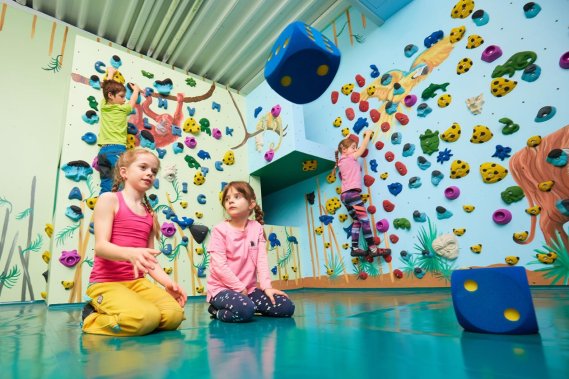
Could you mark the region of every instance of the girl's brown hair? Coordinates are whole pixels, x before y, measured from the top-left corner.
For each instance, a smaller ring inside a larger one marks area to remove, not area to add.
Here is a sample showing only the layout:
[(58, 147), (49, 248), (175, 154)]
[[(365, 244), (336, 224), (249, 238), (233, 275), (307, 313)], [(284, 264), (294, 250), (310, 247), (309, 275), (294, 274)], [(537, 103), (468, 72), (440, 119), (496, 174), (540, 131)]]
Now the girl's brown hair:
[[(128, 167), (135, 162), (139, 155), (144, 154), (149, 154), (156, 158), (159, 170), (160, 168), (160, 160), (151, 152), (142, 148), (127, 150), (127, 151), (120, 155), (115, 166), (114, 175), (113, 186), (111, 190), (112, 192), (116, 192), (124, 187), (124, 179), (120, 173), (120, 167)], [(160, 240), (160, 227), (156, 213), (154, 212), (145, 192), (142, 203), (148, 213), (152, 214), (153, 220), (153, 229), (156, 239)]]
[(227, 193), (230, 188), (234, 188), (238, 192), (242, 194), (249, 202), (254, 201), (257, 203), (251, 212), (254, 212), (256, 221), (263, 225), (265, 220), (263, 218), (264, 214), (262, 210), (258, 204), (256, 200), (256, 196), (252, 187), (247, 182), (241, 181), (233, 181), (226, 185), (223, 190), (221, 200), (222, 205), (225, 210), (225, 200)]
[(356, 143), (357, 146), (357, 144), (354, 140), (348, 137), (340, 141), (337, 148), (335, 152), (335, 161), (336, 163), (331, 173), (335, 174), (336, 171), (338, 167), (338, 163), (339, 159), (338, 157), (342, 150), (349, 148), (352, 144)]

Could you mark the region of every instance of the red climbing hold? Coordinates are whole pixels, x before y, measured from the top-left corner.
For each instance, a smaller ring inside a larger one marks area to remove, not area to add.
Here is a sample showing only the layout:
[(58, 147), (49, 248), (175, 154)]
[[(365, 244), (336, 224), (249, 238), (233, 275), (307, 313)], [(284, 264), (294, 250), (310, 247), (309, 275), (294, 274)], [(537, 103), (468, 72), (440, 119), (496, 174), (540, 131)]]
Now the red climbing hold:
[(365, 280), (368, 278), (368, 274), (366, 272), (362, 271), (358, 273), (358, 279)]
[(358, 103), (360, 100), (360, 96), (359, 92), (352, 92), (351, 97), (350, 97), (352, 102), (354, 103)]
[(356, 83), (357, 83), (359, 87), (363, 87), (365, 84), (365, 79), (362, 75), (358, 74), (355, 77)]
[(395, 164), (396, 169), (401, 176), (405, 176), (407, 173), (407, 169), (404, 163), (397, 161)]
[(403, 125), (407, 125), (409, 121), (409, 120), (408, 116), (402, 113), (397, 112), (395, 115), (395, 117), (400, 124)]
[(369, 175), (364, 175), (364, 184), (366, 187), (370, 187), (375, 182), (375, 178)]
[(392, 260), (392, 255), (391, 254), (383, 256), (383, 260), (384, 259), (386, 263), (390, 263)]
[(369, 205), (371, 206), (368, 206), (367, 210), (369, 214), (375, 214), (376, 212), (376, 207), (373, 205)]
[(369, 255), (368, 254), (365, 258), (366, 261), (370, 263), (373, 263), (374, 257), (373, 257)]
[(403, 276), (403, 272), (399, 269), (395, 269), (393, 272), (394, 276), (399, 279), (401, 279)]
[(369, 152), (370, 151), (366, 148), (364, 152), (362, 153), (361, 157), (364, 158), (368, 155)]
[(397, 235), (393, 234), (392, 233), (389, 237), (389, 238), (391, 242), (391, 243), (395, 244), (399, 241), (399, 237)]
[(354, 119), (355, 115), (355, 113), (353, 109), (351, 108), (347, 108), (345, 111), (346, 116), (351, 122)]
[(370, 112), (370, 116), (373, 122), (376, 123), (379, 121), (380, 117), (380, 112), (376, 109), (372, 109)]
[(378, 246), (380, 245), (381, 241), (380, 237), (376, 236), (374, 236), (373, 239), (375, 245)]
[(384, 143), (381, 141), (377, 141), (375, 144), (375, 146), (377, 150), (381, 150), (384, 146)]
[(336, 104), (338, 100), (339, 96), (339, 95), (338, 91), (332, 91), (331, 96), (331, 98), (332, 104)]
[(364, 100), (361, 100), (359, 104), (359, 110), (362, 112), (367, 112), (369, 108), (369, 102)]
[(386, 212), (392, 212), (395, 208), (395, 204), (392, 203), (388, 200), (384, 200), (383, 203), (383, 207)]
[(390, 124), (387, 122), (383, 122), (381, 125), (381, 130), (384, 132), (388, 132), (390, 129)]
[(395, 157), (393, 152), (389, 151), (385, 153), (385, 158), (388, 162), (392, 162), (394, 160), (394, 156)]

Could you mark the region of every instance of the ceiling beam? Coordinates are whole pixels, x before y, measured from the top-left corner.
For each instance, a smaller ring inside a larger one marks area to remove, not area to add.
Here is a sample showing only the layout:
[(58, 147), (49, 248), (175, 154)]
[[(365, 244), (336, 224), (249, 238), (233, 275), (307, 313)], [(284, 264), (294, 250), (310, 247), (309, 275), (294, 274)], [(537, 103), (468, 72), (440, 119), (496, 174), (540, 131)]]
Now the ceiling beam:
[(113, 8), (112, 3), (113, 5), (113, 0), (106, 0), (105, 3), (103, 11), (100, 17), (100, 21), (99, 24), (97, 31), (97, 35), (103, 38), (105, 37), (105, 34), (106, 28), (110, 18), (111, 12)]
[[(260, 62), (264, 67), (264, 60), (269, 54), (270, 49), (282, 31), (283, 30), (275, 30), (274, 37), (266, 39), (266, 42), (260, 47), (257, 46), (255, 49), (256, 52), (252, 54), (248, 58), (248, 62), (241, 66), (237, 72), (233, 72), (231, 80), (226, 84), (230, 87), (240, 78), (243, 73), (247, 71), (253, 64), (259, 65)], [(290, 24), (292, 22), (297, 20), (313, 3), (306, 1), (293, 15), (288, 18), (286, 25)], [(259, 59), (260, 55), (263, 55), (263, 58)]]
[(196, 16), (204, 0), (195, 0), (182, 25), (178, 30), (174, 37), (169, 44), (168, 48), (165, 53), (162, 62), (167, 62), (172, 55), (170, 62), (176, 59), (183, 46), (185, 46), (190, 37), (193, 36), (193, 31), (196, 25), (200, 24), (203, 19), (207, 14), (213, 3), (213, 1), (208, 1), (194, 23), (192, 25), (192, 22)]
[[(128, 39), (126, 46), (128, 49), (133, 50), (141, 35), (144, 26), (146, 25), (149, 30), (154, 18), (149, 21), (149, 16), (155, 3), (155, 0), (144, 0), (143, 4)], [(156, 14), (153, 16), (156, 17)]]
[[(225, 7), (223, 11), (219, 14), (217, 16), (214, 23), (206, 26), (208, 31), (207, 35), (204, 37), (196, 48), (192, 50), (191, 58), (186, 64), (183, 71), (188, 71), (189, 68), (200, 55), (203, 49), (217, 32), (220, 27), (226, 19), (228, 15), (235, 7), (238, 1), (234, 0), (230, 1), (232, 2), (227, 2)], [(177, 49), (177, 54), (174, 55), (169, 63), (173, 63), (176, 60), (183, 48), (189, 41), (189, 40), (193, 34), (188, 32), (184, 38), (184, 40)], [(219, 47), (217, 46), (214, 48), (219, 49)]]
[[(237, 33), (232, 33), (229, 37), (225, 38), (225, 39), (221, 45), (216, 46), (216, 50), (214, 54), (208, 60), (207, 64), (203, 67), (199, 73), (199, 76), (204, 76), (212, 66), (212, 65), (216, 63), (221, 53), (226, 52), (226, 48), (232, 43), (239, 34)], [(241, 30), (246, 24), (250, 22), (252, 18), (256, 16), (257, 11), (263, 4), (263, 2), (259, 1), (255, 2), (253, 8), (248, 10), (247, 15), (241, 19), (239, 23), (232, 28), (235, 30)], [(184, 71), (188, 71), (189, 65), (188, 63), (184, 68)]]
[[(145, 19), (139, 17), (141, 25), (142, 31), (139, 37), (135, 36), (137, 41), (133, 45), (133, 50), (140, 52), (146, 41), (154, 23), (160, 12), (158, 11), (162, 8), (164, 0), (156, 0), (150, 12), (149, 18)], [(134, 36), (131, 32), (131, 38)]]
[(139, 4), (139, 0), (130, 0), (130, 2), (126, 12), (121, 18), (121, 26), (117, 35), (115, 42), (120, 45), (123, 45), (127, 31), (132, 23), (133, 18), (136, 10)]
[(214, 82), (217, 82), (227, 71), (231, 67), (232, 67), (236, 59), (242, 56), (243, 52), (250, 48), (252, 41), (261, 34), (266, 33), (265, 30), (266, 27), (272, 24), (273, 20), (288, 3), (288, 0), (280, 2), (275, 8), (270, 16), (265, 18), (263, 22), (259, 25), (256, 32), (250, 34), (246, 41), (242, 41), (241, 46), (239, 49), (232, 53), (232, 58), (228, 60), (221, 70), (218, 71), (213, 79)]
[(154, 52), (155, 49), (163, 35), (167, 25), (169, 24), (176, 9), (180, 0), (173, 0), (170, 5), (157, 31), (152, 40), (148, 50), (146, 53), (147, 56), (151, 56)]
[(77, 20), (77, 27), (81, 29), (84, 29), (86, 25), (87, 21), (88, 12), (89, 4), (89, 0), (81, 0), (80, 2)]
[(188, 18), (189, 16), (185, 14), (185, 8), (189, 2), (182, 2), (178, 8), (173, 16), (172, 20), (167, 27), (160, 41), (153, 54), (152, 53), (152, 58), (157, 59), (161, 53), (165, 46), (170, 44), (171, 37), (174, 30), (179, 24), (182, 17)]
[(57, 18), (59, 20), (63, 21), (63, 20), (65, 16), (65, 7), (64, 0), (57, 0), (55, 6), (55, 18)]

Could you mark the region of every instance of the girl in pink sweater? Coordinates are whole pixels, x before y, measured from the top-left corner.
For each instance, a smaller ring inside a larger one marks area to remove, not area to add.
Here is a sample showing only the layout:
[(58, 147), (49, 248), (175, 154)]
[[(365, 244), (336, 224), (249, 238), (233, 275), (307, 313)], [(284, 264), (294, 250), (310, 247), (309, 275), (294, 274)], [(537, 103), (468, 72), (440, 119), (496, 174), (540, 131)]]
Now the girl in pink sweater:
[[(247, 182), (236, 181), (226, 185), (222, 194), (222, 205), (230, 218), (214, 227), (208, 247), (208, 251), (211, 255), (210, 273), (207, 283), (207, 301), (211, 304), (208, 310), (213, 317), (225, 322), (241, 322), (250, 321), (256, 313), (272, 317), (292, 317), (295, 307), (285, 293), (271, 286), (267, 257), (266, 242), (263, 230), (263, 212), (257, 203), (254, 191)], [(254, 211), (256, 221), (248, 219)]]

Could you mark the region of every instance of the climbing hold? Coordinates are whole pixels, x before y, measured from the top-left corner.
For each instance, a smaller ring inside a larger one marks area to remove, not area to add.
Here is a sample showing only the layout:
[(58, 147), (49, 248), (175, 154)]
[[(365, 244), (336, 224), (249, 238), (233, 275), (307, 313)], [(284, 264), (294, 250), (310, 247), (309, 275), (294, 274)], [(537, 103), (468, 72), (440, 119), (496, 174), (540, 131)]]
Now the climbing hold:
[(440, 108), (444, 108), (448, 106), (452, 101), (452, 96), (449, 94), (443, 94), (438, 98), (437, 103)]
[(480, 254), (482, 250), (482, 244), (471, 245), (470, 249), (473, 253)]
[(391, 135), (391, 142), (393, 145), (397, 145), (401, 143), (402, 136), (401, 133), (397, 132), (396, 132)]
[(535, 62), (537, 58), (537, 54), (532, 51), (523, 51), (515, 54), (510, 57), (504, 64), (496, 66), (491, 75), (492, 78), (497, 78), (502, 76), (507, 75), (511, 78), (517, 70), (522, 70), (531, 64)]
[(501, 57), (503, 53), (500, 47), (496, 45), (490, 45), (484, 49), (481, 56), (481, 60), (490, 63)]
[[(332, 91), (331, 94), (331, 100), (332, 104), (336, 104), (338, 100), (339, 96), (339, 95), (338, 91)], [(256, 118), (256, 115), (255, 116)]]
[(368, 213), (373, 215), (374, 214), (375, 214), (377, 210), (375, 206), (373, 205), (369, 205), (367, 209)]
[(389, 229), (389, 223), (387, 219), (383, 219), (376, 222), (376, 229), (379, 231), (377, 232), (383, 233), (387, 232)]
[(369, 109), (369, 103), (368, 101), (362, 100), (359, 104), (359, 110), (362, 112), (367, 112)]
[(444, 37), (444, 33), (441, 29), (432, 33), (424, 39), (424, 45), (426, 48), (430, 48), (431, 46), (435, 44), (439, 41)]
[(69, 251), (62, 251), (59, 259), (60, 263), (69, 268), (71, 268), (78, 264), (81, 259), (82, 258), (78, 255), (77, 250), (71, 250)]
[(427, 218), (426, 214), (417, 210), (416, 209), (413, 213), (413, 217), (414, 221), (421, 223), (426, 222)]
[(233, 151), (230, 150), (225, 153), (223, 158), (222, 160), (224, 164), (229, 165), (233, 165), (235, 162), (235, 157)]
[(450, 178), (453, 179), (457, 179), (462, 178), (469, 174), (470, 170), (470, 167), (468, 163), (464, 161), (460, 160), (456, 160), (452, 162), (450, 170)]
[(486, 183), (495, 183), (502, 180), (507, 174), (508, 170), (504, 167), (496, 163), (486, 162), (480, 165), (480, 173), (485, 184)]
[(348, 128), (343, 128), (341, 131), (342, 135), (345, 137), (347, 137), (350, 133), (350, 129)]
[(189, 168), (200, 168), (201, 166), (199, 162), (193, 157), (188, 155), (186, 155), (184, 159), (187, 163)]
[(204, 184), (206, 179), (205, 180), (205, 176), (201, 171), (197, 171), (194, 175), (194, 181), (193, 179), (194, 184), (199, 186), (200, 185)]
[(453, 260), (457, 258), (459, 253), (459, 244), (457, 238), (452, 234), (445, 234), (439, 236), (433, 240), (431, 246), (435, 253), (440, 256), (449, 260)]
[(380, 174), (380, 178), (383, 180), (386, 180), (387, 179), (389, 174), (386, 172), (382, 172), (384, 173)]
[(541, 67), (535, 64), (529, 64), (524, 70), (522, 76), (522, 80), (526, 81), (527, 82), (533, 82), (537, 80), (540, 76), (541, 72)]
[(444, 177), (444, 176), (441, 171), (435, 170), (431, 173), (431, 182), (434, 186), (438, 186), (438, 185), (442, 180)]
[(149, 131), (145, 130), (141, 130), (140, 135), (140, 146), (143, 147), (150, 149), (155, 149), (155, 142), (154, 137)]
[(376, 78), (379, 77), (380, 73), (376, 65), (373, 64), (369, 66), (372, 71), (371, 71), (370, 75), (372, 78)]
[(527, 2), (523, 7), (524, 14), (526, 18), (530, 19), (535, 17), (541, 10), (541, 9), (540, 5), (534, 2)]
[(466, 230), (465, 228), (453, 228), (453, 234), (457, 235), (455, 236), (460, 236), (465, 235), (463, 234), (467, 231)]
[(198, 157), (203, 160), (211, 159), (210, 155), (207, 151), (201, 150), (199, 150), (197, 154)]
[(451, 17), (454, 18), (459, 18), (463, 19), (467, 17), (473, 12), (474, 8), (474, 0), (459, 0), (453, 7), (451, 11)]
[(401, 229), (410, 230), (411, 226), (410, 221), (406, 218), (397, 218), (393, 220), (393, 225), (395, 229)]
[(556, 113), (556, 108), (553, 106), (544, 106), (538, 111), (536, 116), (534, 120), (536, 122), (544, 122), (550, 120)]
[(381, 141), (376, 141), (375, 146), (377, 150), (381, 150), (384, 146), (384, 143)]
[(509, 135), (514, 133), (518, 131), (520, 127), (519, 126), (519, 125), (514, 123), (511, 119), (505, 117), (500, 119), (499, 120), (500, 123), (504, 124), (504, 127), (502, 129), (502, 133), (505, 135)]
[(347, 107), (345, 111), (346, 117), (351, 121), (355, 118), (355, 114), (354, 110), (350, 107)]
[(401, 279), (403, 276), (403, 272), (399, 269), (395, 269), (394, 271), (393, 269), (393, 275), (396, 277), (394, 278)]
[(220, 104), (214, 101), (212, 101), (212, 110), (218, 110), (216, 111), (220, 112), (221, 106)]
[(512, 91), (517, 85), (517, 82), (500, 77), (500, 78), (496, 79), (492, 81), (490, 87), (492, 95), (496, 97), (501, 97), (506, 95)]
[[(389, 239), (392, 244), (396, 244), (399, 240), (399, 237), (397, 235), (393, 234), (391, 234), (390, 236), (389, 234)], [(385, 258), (387, 258), (386, 256)]]
[(430, 155), (439, 150), (439, 143), (440, 141), (438, 136), (440, 131), (432, 131), (428, 128), (424, 133), (420, 135), (420, 143), (423, 153)]
[(406, 143), (403, 147), (402, 154), (403, 157), (408, 157), (413, 155), (415, 151), (415, 145), (410, 143)]
[(421, 187), (422, 183), (420, 178), (416, 176), (414, 176), (409, 179), (408, 185), (410, 189), (415, 189)]
[(83, 213), (80, 207), (73, 205), (66, 207), (65, 215), (73, 221), (76, 222), (83, 218)]
[(539, 145), (541, 143), (542, 139), (540, 136), (533, 136), (529, 138), (528, 137), (527, 143), (526, 143), (528, 147), (535, 147)]
[(71, 200), (77, 200), (81, 201), (83, 199), (82, 196), (80, 189), (77, 187), (73, 187), (68, 196), (68, 199)]
[(91, 125), (95, 124), (99, 122), (99, 118), (98, 114), (94, 111), (92, 110), (87, 110), (83, 116), (82, 114), (82, 120), (87, 123)]
[(340, 127), (342, 124), (342, 118), (340, 117), (336, 117), (336, 118), (333, 122), (333, 126), (336, 127)]
[(155, 208), (158, 203), (158, 196), (155, 194), (150, 194), (148, 197), (149, 202), (151, 207), (154, 208)]
[(99, 90), (101, 89), (101, 85), (99, 77), (96, 75), (91, 75), (89, 81), (89, 85), (94, 89)]
[(385, 158), (387, 162), (392, 162), (394, 159), (395, 157), (393, 152), (389, 151), (385, 153)]
[(72, 289), (74, 286), (74, 281), (67, 281), (63, 280), (65, 281), (61, 281), (62, 286), (67, 290)]
[(392, 212), (395, 208), (395, 204), (394, 204), (388, 200), (384, 200), (382, 203), (383, 209), (387, 212)]
[(390, 124), (387, 122), (383, 122), (380, 127), (382, 131), (382, 132), (387, 133), (390, 129)]
[(460, 41), (463, 37), (465, 33), (466, 30), (464, 25), (462, 26), (456, 27), (451, 29), (451, 31), (449, 35), (449, 41), (453, 44)]
[(370, 116), (372, 120), (374, 123), (378, 122), (380, 118), (380, 114), (378, 110), (374, 109), (373, 108), (370, 112)]
[(469, 71), (472, 66), (473, 62), (470, 58), (464, 58), (460, 60), (457, 65), (456, 72), (459, 76), (460, 75)]
[(525, 212), (530, 215), (535, 216), (539, 215), (542, 209), (540, 206), (536, 205), (535, 206), (525, 209)]
[(418, 48), (416, 45), (412, 44), (409, 44), (405, 46), (404, 51), (405, 56), (409, 58), (409, 57), (413, 56), (418, 50)]
[(184, 141), (185, 145), (189, 148), (195, 148), (197, 145), (197, 140), (192, 136), (187, 136)]
[(493, 212), (492, 219), (495, 223), (500, 225), (504, 225), (508, 224), (511, 220), (512, 219), (512, 215), (510, 211), (506, 209), (499, 209)]
[(428, 105), (427, 103), (421, 103), (417, 108), (417, 116), (420, 117), (425, 117), (432, 112), (432, 110)]
[(341, 87), (341, 91), (344, 95), (348, 96), (349, 95), (353, 92), (354, 85), (353, 83), (350, 83), (346, 84)]
[(212, 131), (212, 137), (218, 140), (221, 139), (222, 135), (222, 132), (217, 128), (213, 128)]
[(302, 163), (302, 171), (306, 172), (309, 171), (314, 171), (317, 169), (318, 165), (318, 164), (317, 160), (307, 160)]
[(469, 36), (468, 35), (467, 42), (468, 40), (466, 48), (469, 49), (473, 49), (478, 47), (484, 43), (484, 39), (481, 36), (474, 34)]
[(368, 187), (372, 186), (376, 179), (369, 175), (364, 175), (363, 181), (365, 186)]
[(163, 157), (165, 156), (167, 151), (165, 150), (167, 149), (156, 148), (156, 151), (158, 155), (159, 159), (165, 158)]
[(559, 61), (559, 66), (563, 69), (569, 69), (569, 51), (563, 53), (560, 58)]
[(180, 142), (175, 142), (177, 143), (173, 143), (172, 146), (174, 154), (178, 154), (183, 152), (184, 145)]
[(395, 167), (397, 171), (401, 176), (405, 176), (407, 173), (407, 169), (404, 163), (398, 161), (398, 162), (395, 163)]
[(495, 153), (491, 156), (494, 157), (496, 157), (503, 161), (505, 159), (510, 157), (511, 156), (510, 154), (512, 150), (510, 147), (506, 147), (501, 145), (498, 145), (497, 144)]
[(93, 210), (97, 202), (98, 198), (99, 197), (91, 197), (86, 199), (86, 205), (87, 205), (89, 209)]
[(484, 105), (484, 101), (483, 94), (470, 98), (466, 99), (465, 102), (470, 112), (475, 115), (480, 114), (482, 111), (482, 106)]
[(453, 216), (452, 212), (441, 206), (437, 206), (436, 209), (436, 213), (438, 220), (447, 219)]
[(402, 190), (402, 184), (398, 182), (393, 183), (388, 185), (388, 190), (393, 196), (397, 196)]
[(354, 123), (353, 129), (355, 133), (359, 134), (364, 127), (368, 127), (369, 125), (367, 119), (368, 118), (360, 117), (359, 117), (355, 124)]
[(386, 86), (390, 84), (392, 80), (392, 75), (387, 73), (383, 75), (380, 80), (381, 85)]
[(440, 137), (443, 141), (451, 143), (452, 142), (456, 142), (459, 138), (461, 134), (461, 127), (458, 123), (454, 122), (445, 132), (442, 133)]
[(444, 194), (446, 198), (450, 200), (454, 200), (458, 198), (460, 195), (460, 190), (458, 187), (454, 186), (449, 186), (444, 190)]
[(104, 69), (106, 66), (102, 61), (98, 61), (94, 63), (94, 68), (98, 73), (103, 74), (107, 71)]
[(404, 101), (405, 106), (410, 107), (412, 107), (417, 101), (417, 96), (415, 95), (410, 94), (405, 96)]
[(554, 166), (559, 167), (564, 167), (568, 162), (568, 155), (566, 151), (561, 149), (554, 149), (549, 152), (549, 153), (546, 159), (546, 161)]
[(501, 197), (504, 202), (508, 204), (519, 201), (525, 197), (524, 193), (520, 186), (511, 186), (507, 188), (502, 192), (501, 193)]
[(476, 125), (473, 129), (472, 135), (469, 142), (479, 144), (489, 141), (493, 136), (493, 134), (491, 131), (487, 126), (481, 125)]
[(371, 159), (369, 163), (371, 171), (376, 172), (377, 174), (377, 169), (378, 165), (377, 161), (375, 159)]
[(396, 83), (393, 84), (393, 95), (400, 95), (404, 93), (405, 93), (405, 89), (401, 84), (396, 82)]
[(432, 83), (422, 92), (421, 97), (423, 100), (427, 100), (431, 98), (435, 98), (437, 95), (436, 91), (441, 89), (445, 93), (449, 84), (447, 81), (447, 83), (439, 84)]
[(365, 79), (362, 75), (358, 74), (355, 76), (355, 80), (359, 87), (363, 87), (365, 84)]
[(89, 175), (93, 173), (93, 170), (90, 165), (86, 162), (82, 160), (78, 160), (76, 161), (71, 161), (63, 165), (61, 169), (64, 173), (66, 178), (70, 179), (76, 182), (78, 182), (82, 180), (86, 180)]
[(477, 26), (481, 26), (486, 25), (489, 21), (489, 17), (488, 13), (481, 9), (479, 9), (473, 13), (471, 17), (473, 21)]
[(389, 101), (385, 103), (385, 110), (388, 115), (394, 114), (397, 110), (398, 104), (393, 102), (394, 101)]
[(540, 182), (537, 186), (540, 191), (545, 192), (550, 192), (553, 187), (555, 183), (555, 181), (551, 180), (548, 181)]
[(427, 159), (422, 156), (420, 156), (417, 158), (417, 162), (418, 166), (421, 170), (425, 170), (429, 168), (431, 165), (431, 164)]
[(463, 205), (463, 210), (468, 213), (470, 213), (474, 211), (475, 210), (475, 206), (473, 205)]

